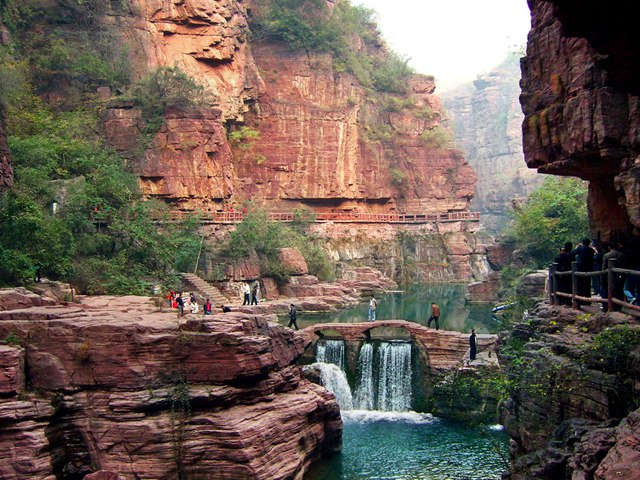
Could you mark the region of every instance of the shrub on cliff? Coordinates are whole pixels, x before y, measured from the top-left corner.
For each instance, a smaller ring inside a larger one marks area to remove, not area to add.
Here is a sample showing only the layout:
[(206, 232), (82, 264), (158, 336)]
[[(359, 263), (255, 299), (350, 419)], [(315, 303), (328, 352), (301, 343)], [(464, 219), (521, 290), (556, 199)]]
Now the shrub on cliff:
[(283, 270), (279, 256), (280, 249), (287, 247), (297, 248), (301, 252), (307, 263), (309, 273), (323, 280), (333, 280), (335, 276), (333, 264), (317, 238), (307, 234), (304, 226), (308, 224), (309, 216), (303, 212), (298, 213), (291, 227), (280, 222), (270, 221), (266, 212), (252, 206), (241, 222), (231, 234), (228, 242), (223, 248), (220, 254), (220, 259), (249, 259), (253, 252), (259, 256), (261, 275), (282, 279), (289, 273)]
[(566, 241), (571, 241), (575, 244), (585, 237), (590, 236), (589, 232), (587, 212), (587, 190), (586, 183), (576, 178), (547, 177), (542, 185), (530, 195), (524, 204), (515, 206), (512, 211), (512, 221), (505, 234), (515, 239), (517, 245), (537, 267), (546, 266), (559, 253), (559, 249)]
[[(348, 72), (356, 76), (361, 85), (383, 92), (392, 92), (405, 93), (407, 84), (402, 79), (412, 72), (405, 59), (385, 48), (373, 17), (375, 11), (361, 6), (355, 6), (346, 0), (338, 0), (331, 9), (324, 0), (256, 0), (251, 23), (252, 41), (258, 41), (262, 38), (278, 39), (287, 43), (294, 49), (308, 52), (327, 52), (333, 55), (334, 68), (336, 72)], [(362, 48), (355, 48), (357, 38), (361, 40)]]

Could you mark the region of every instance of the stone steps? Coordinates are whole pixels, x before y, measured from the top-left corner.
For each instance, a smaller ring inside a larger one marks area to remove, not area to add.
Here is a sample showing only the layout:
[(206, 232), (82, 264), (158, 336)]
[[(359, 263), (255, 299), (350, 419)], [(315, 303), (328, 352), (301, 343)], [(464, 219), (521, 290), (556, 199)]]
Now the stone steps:
[(197, 295), (198, 301), (201, 305), (205, 302), (208, 297), (214, 306), (217, 306), (229, 303), (229, 300), (222, 294), (220, 290), (195, 274), (189, 273), (181, 273), (185, 286), (190, 290), (194, 291)]

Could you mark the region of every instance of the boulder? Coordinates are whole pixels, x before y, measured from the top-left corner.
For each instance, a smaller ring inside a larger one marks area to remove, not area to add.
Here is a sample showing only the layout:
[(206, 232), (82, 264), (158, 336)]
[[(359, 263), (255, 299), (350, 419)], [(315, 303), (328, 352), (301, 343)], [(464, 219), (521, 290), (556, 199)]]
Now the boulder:
[(279, 252), (279, 259), (285, 272), (291, 275), (306, 275), (309, 273), (306, 261), (301, 253), (298, 249), (287, 247), (289, 248), (282, 248)]

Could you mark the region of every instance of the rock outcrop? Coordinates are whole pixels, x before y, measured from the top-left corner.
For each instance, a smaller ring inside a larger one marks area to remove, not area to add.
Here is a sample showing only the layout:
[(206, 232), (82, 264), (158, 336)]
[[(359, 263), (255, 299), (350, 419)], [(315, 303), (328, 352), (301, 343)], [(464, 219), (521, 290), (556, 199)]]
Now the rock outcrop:
[(639, 390), (637, 379), (640, 372), (640, 330), (623, 314), (587, 314), (565, 308), (541, 304), (503, 339), (500, 351), (509, 353), (506, 363), (507, 376), (514, 381), (514, 388), (502, 411), (502, 422), (512, 439), (513, 479), (593, 479), (638, 478), (624, 475), (638, 459), (638, 412), (632, 413)]
[(472, 209), (482, 212), (481, 225), (492, 233), (499, 233), (505, 226), (508, 220), (507, 213), (513, 202), (524, 198), (541, 183), (542, 177), (526, 167), (522, 147), (522, 111), (518, 101), (520, 72), (518, 55), (512, 54), (501, 64), (488, 73), (481, 75), (473, 82), (473, 86), (465, 86), (446, 93), (444, 103), (449, 113), (454, 130), (456, 143), (462, 148), (469, 163), (477, 174), (476, 194), (472, 202)]
[(576, 176), (589, 181), (589, 214), (593, 236), (604, 240), (615, 239), (634, 233), (640, 226), (640, 169), (638, 165), (640, 138), (637, 134), (640, 127), (638, 77), (640, 44), (633, 34), (633, 16), (628, 5), (614, 7), (590, 0), (581, 3), (558, 0), (529, 0), (532, 13), (532, 29), (529, 35), (526, 57), (522, 61), (521, 103), (525, 116), (523, 124), (523, 146), (527, 165), (543, 173)]
[(336, 401), (326, 390), (305, 380), (294, 362), (303, 352), (307, 342), (303, 336), (269, 321), (273, 318), (235, 312), (204, 317), (188, 315), (178, 322), (174, 313), (164, 313), (142, 297), (95, 297), (84, 299), (84, 303), (65, 306), (26, 306), (0, 312), (0, 338), (10, 338), (12, 345), (0, 346), (0, 459), (0, 478), (9, 479), (81, 478), (97, 469), (119, 473), (123, 478), (204, 478), (301, 479), (310, 463), (341, 448), (341, 422)]

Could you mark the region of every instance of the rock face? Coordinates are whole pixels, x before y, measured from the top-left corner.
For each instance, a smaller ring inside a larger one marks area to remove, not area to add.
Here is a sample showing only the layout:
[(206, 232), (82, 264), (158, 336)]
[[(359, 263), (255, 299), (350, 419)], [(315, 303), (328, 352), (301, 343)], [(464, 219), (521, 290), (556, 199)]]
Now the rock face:
[(350, 268), (368, 265), (380, 270), (386, 275), (399, 283), (422, 282), (430, 283), (480, 280), (490, 271), (486, 259), (486, 247), (475, 234), (479, 226), (477, 222), (452, 222), (447, 223), (416, 225), (407, 225), (379, 224), (374, 227), (367, 225), (332, 223), (315, 224), (312, 228), (313, 233), (326, 240), (330, 255), (344, 268)]
[(531, 0), (532, 26), (527, 47), (527, 55), (522, 61), (522, 89), (521, 102), (525, 117), (523, 124), (523, 146), (527, 165), (544, 173), (576, 176), (589, 181), (589, 213), (593, 236), (604, 240), (615, 239), (630, 234), (640, 226), (639, 181), (638, 153), (640, 149), (639, 124), (638, 58), (639, 42), (631, 33), (634, 29), (630, 7), (611, 8), (595, 1), (579, 2)]
[(473, 83), (473, 87), (467, 86), (448, 92), (443, 101), (450, 115), (454, 129), (456, 142), (463, 150), (467, 159), (477, 175), (476, 194), (472, 203), (472, 208), (482, 213), (481, 222), (484, 228), (493, 233), (499, 233), (508, 222), (507, 211), (514, 200), (524, 198), (541, 183), (542, 177), (526, 167), (522, 147), (522, 132), (521, 127), (523, 116), (518, 100), (520, 75), (519, 58), (516, 54), (508, 56), (503, 63), (488, 73), (479, 76)]
[[(388, 108), (383, 105), (389, 99), (402, 104), (403, 98), (371, 97), (352, 75), (333, 71), (331, 55), (292, 51), (287, 45), (271, 41), (249, 43), (245, 3), (241, 1), (188, 0), (178, 3), (163, 3), (158, 0), (131, 1), (127, 11), (114, 6), (104, 21), (112, 25), (126, 44), (137, 46), (130, 51), (138, 78), (158, 66), (176, 64), (215, 94), (215, 110), (207, 113), (170, 113), (164, 126), (146, 146), (143, 137), (144, 123), (137, 108), (116, 102), (104, 113), (104, 128), (108, 141), (133, 161), (145, 194), (166, 199), (184, 210), (225, 208), (249, 200), (268, 203), (268, 209), (290, 211), (304, 204), (318, 210), (393, 212), (467, 211), (477, 177), (460, 152), (442, 145), (431, 145), (420, 137), (426, 130), (439, 128), (443, 115), (432, 77), (414, 75), (408, 79), (407, 107)], [(227, 130), (241, 133), (240, 124), (259, 133), (259, 138), (226, 139)]]
[(640, 336), (634, 325), (628, 325), (626, 316), (616, 313), (591, 315), (568, 309), (541, 304), (502, 341), (501, 351), (519, 352), (517, 362), (506, 361), (507, 375), (515, 381), (515, 386), (502, 411), (502, 422), (512, 439), (513, 479), (596, 479), (637, 478), (637, 467), (629, 477), (625, 475), (638, 460), (638, 414), (634, 400), (638, 394)]
[(192, 478), (301, 479), (310, 463), (341, 448), (341, 423), (337, 403), (330, 393), (302, 378), (300, 369), (293, 365), (306, 346), (305, 338), (254, 314), (232, 313), (204, 317), (186, 315), (179, 323), (173, 313), (164, 313), (152, 306), (148, 299), (137, 297), (93, 297), (81, 305), (23, 308), (0, 311), (0, 339), (10, 336), (22, 345), (0, 347), (0, 425), (0, 476), (4, 479), (45, 479), (62, 476), (80, 478), (98, 468), (128, 478)]

